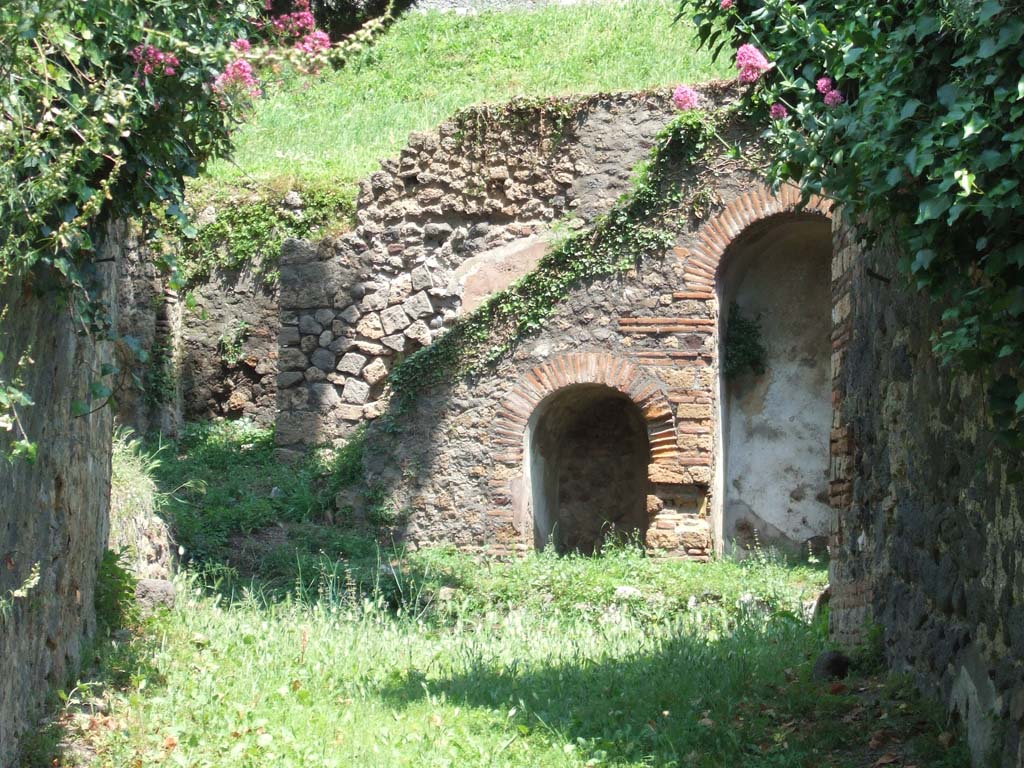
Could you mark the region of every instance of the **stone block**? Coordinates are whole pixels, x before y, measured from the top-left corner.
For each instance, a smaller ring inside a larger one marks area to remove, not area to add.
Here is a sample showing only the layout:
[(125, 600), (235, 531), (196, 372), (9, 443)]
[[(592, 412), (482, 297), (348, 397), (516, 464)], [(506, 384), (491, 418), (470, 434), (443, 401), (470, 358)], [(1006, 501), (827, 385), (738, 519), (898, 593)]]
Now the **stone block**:
[(135, 592), (135, 599), (143, 615), (149, 615), (162, 608), (170, 609), (174, 607), (176, 598), (176, 587), (171, 581), (163, 579), (141, 579), (136, 583)]
[(328, 348), (336, 354), (345, 352), (352, 348), (355, 344), (355, 340), (347, 337), (342, 337), (334, 339)]
[(384, 330), (379, 315), (375, 313), (371, 313), (362, 318), (356, 328), (357, 333), (372, 340), (379, 339), (385, 335)]
[(412, 295), (403, 302), (402, 306), (408, 316), (413, 319), (425, 317), (434, 314), (434, 308), (425, 290)]
[(306, 335), (301, 338), (299, 345), (300, 350), (306, 355), (310, 355), (318, 346), (318, 335)]
[(307, 357), (301, 350), (293, 348), (285, 348), (280, 351), (279, 362), (280, 369), (284, 371), (293, 370), (302, 371), (309, 365), (309, 361)]
[(428, 326), (422, 320), (418, 320), (405, 330), (405, 336), (412, 341), (422, 346), (428, 346), (431, 340), (431, 335)]
[(335, 317), (334, 310), (323, 308), (316, 311), (314, 315), (316, 321), (323, 326), (329, 326)]
[(328, 347), (333, 340), (333, 333), (329, 330), (325, 330), (318, 336), (318, 343), (320, 347)]
[(334, 413), (337, 417), (347, 421), (358, 421), (362, 420), (364, 412), (364, 407), (360, 405), (345, 404), (341, 404), (334, 409)]
[(333, 370), (336, 362), (335, 354), (328, 349), (320, 348), (313, 352), (310, 360), (313, 365), (325, 372)]
[(340, 399), (334, 384), (325, 381), (316, 383), (310, 384), (309, 405), (324, 413), (329, 411), (340, 404)]
[(307, 382), (319, 382), (325, 380), (327, 374), (321, 369), (315, 366), (310, 366), (304, 373), (304, 377)]
[(362, 405), (366, 403), (369, 397), (370, 387), (368, 384), (358, 379), (353, 378), (348, 380), (342, 392), (342, 398), (345, 402), (355, 404)]
[(402, 334), (394, 334), (396, 335), (386, 336), (381, 339), (382, 343), (388, 348), (396, 352), (404, 352), (406, 345), (406, 337)]
[(368, 365), (363, 369), (362, 376), (371, 386), (375, 385), (384, 379), (388, 373), (388, 369), (381, 358), (376, 358)]
[(295, 265), (308, 263), (318, 261), (317, 250), (308, 241), (291, 238), (286, 238), (283, 243), (281, 248), (280, 259), (282, 265)]
[(309, 309), (313, 310), (329, 306), (334, 302), (334, 288), (342, 279), (340, 267), (332, 261), (318, 261), (313, 263), (288, 266), (282, 264), (280, 272), (280, 306), (285, 310)]
[(350, 304), (339, 313), (338, 317), (349, 324), (355, 324), (361, 316), (361, 312), (359, 310), (354, 304)]
[(359, 308), (361, 312), (377, 312), (388, 306), (388, 292), (385, 290), (380, 290), (375, 292), (366, 294), (360, 303)]
[(397, 333), (405, 329), (409, 325), (410, 320), (401, 306), (392, 306), (380, 312), (380, 317), (385, 334), (390, 335)]
[(413, 291), (412, 280), (409, 274), (404, 272), (394, 279), (389, 287), (388, 298), (388, 305), (394, 305), (399, 304), (409, 297)]
[(651, 463), (648, 468), (648, 478), (650, 482), (664, 484), (683, 484), (688, 482), (689, 478), (689, 474), (686, 468), (675, 464), (671, 464)]
[(341, 372), (353, 375), (359, 375), (367, 361), (365, 356), (355, 352), (348, 352), (342, 358), (337, 365), (337, 370)]
[(429, 289), (435, 286), (429, 269), (425, 266), (421, 265), (412, 270), (410, 277), (411, 283), (411, 287), (413, 291), (420, 291)]
[(300, 339), (300, 333), (297, 327), (285, 326), (280, 329), (278, 336), (278, 345), (282, 347), (289, 346), (298, 346)]
[(318, 335), (324, 330), (322, 324), (319, 323), (313, 315), (308, 314), (300, 315), (298, 326), (299, 332), (304, 335)]
[(276, 381), (278, 389), (283, 389), (291, 387), (303, 380), (304, 378), (303, 374), (297, 371), (287, 371), (277, 374)]
[(657, 496), (651, 495), (646, 496), (646, 503), (647, 513), (652, 516), (661, 511), (664, 507), (664, 501)]
[(364, 405), (362, 414), (365, 419), (373, 419), (377, 418), (384, 413), (386, 406), (386, 401), (381, 400), (377, 400)]

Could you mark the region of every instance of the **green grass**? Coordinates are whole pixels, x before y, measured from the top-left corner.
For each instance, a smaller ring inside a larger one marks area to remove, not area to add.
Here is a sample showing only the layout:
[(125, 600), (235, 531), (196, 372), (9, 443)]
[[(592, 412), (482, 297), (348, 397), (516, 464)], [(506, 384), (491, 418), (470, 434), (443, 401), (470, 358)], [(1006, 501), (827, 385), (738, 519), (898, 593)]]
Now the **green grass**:
[(304, 569), (311, 572), (323, 558), (376, 557), (372, 531), (353, 533), (325, 523), (331, 521), (337, 482), (359, 468), (361, 457), (350, 452), (317, 451), (295, 466), (276, 462), (273, 432), (243, 420), (186, 424), (179, 440), (150, 447), (158, 460), (153, 462), (152, 475), (164, 497), (159, 510), (167, 521), (177, 544), (184, 548), (184, 560), (194, 569), (217, 571), (232, 578), (257, 576), (269, 586), (291, 586)]
[[(356, 596), (347, 579), (327, 577), (316, 590), (269, 601), (263, 594), (211, 595), (195, 579), (181, 578), (179, 605), (155, 619), (129, 643), (114, 643), (101, 653), (100, 679), (121, 680), (91, 701), (107, 714), (97, 719), (93, 709), (61, 719), (67, 738), (94, 756), (89, 765), (288, 766), (748, 766), (869, 766), (884, 752), (908, 756), (905, 764), (967, 766), (963, 746), (941, 747), (942, 716), (921, 704), (902, 681), (859, 677), (838, 688), (811, 678), (812, 659), (825, 647), (825, 627), (799, 618), (799, 600), (809, 592), (808, 573), (771, 562), (697, 564), (646, 560), (638, 550), (621, 549), (599, 559), (535, 556), (511, 564), (490, 564), (481, 580), (463, 585), (480, 602), (449, 613), (417, 598), (395, 611), (381, 595)], [(603, 599), (593, 610), (572, 603), (589, 592), (578, 585), (613, 585), (624, 572), (653, 577), (657, 585), (643, 583), (639, 597)], [(694, 606), (666, 610), (654, 586), (696, 598)], [(449, 552), (436, 554), (432, 565), (473, 571), (471, 558)], [(769, 585), (772, 603), (734, 601), (731, 596)], [(879, 748), (868, 745), (879, 730), (894, 731)], [(717, 599), (705, 595), (707, 583), (729, 596)], [(534, 591), (527, 575), (545, 585)], [(501, 593), (488, 608), (489, 592)]]
[(251, 120), (237, 132), (234, 164), (220, 161), (209, 168), (208, 182), (238, 184), (257, 180), (279, 190), (291, 186), (320, 187), (350, 185), (378, 168), (378, 160), (396, 154), (412, 131), (431, 129), (463, 107), (482, 102), (502, 102), (516, 96), (541, 96), (639, 89), (706, 80), (730, 74), (726, 62), (712, 63), (705, 51), (697, 52), (695, 35), (689, 27), (672, 25), (677, 5), (669, 0), (635, 0), (625, 3), (608, 3), (462, 16), (438, 13), (405, 15), (363, 56), (340, 71), (327, 73), (313, 83), (291, 82), (258, 103)]
[[(289, 524), (289, 534), (259, 560), (248, 580), (208, 566), (231, 554), (227, 544), (177, 577), (179, 603), (125, 633), (113, 633), (96, 644), (91, 680), (76, 687), (47, 726), (37, 730), (22, 766), (74, 765), (112, 768), (166, 765), (227, 768), (310, 766), (629, 767), (863, 768), (877, 763), (952, 768), (969, 765), (962, 740), (949, 744), (945, 714), (918, 700), (905, 680), (879, 677), (877, 652), (856, 656), (860, 668), (842, 685), (812, 679), (812, 662), (827, 645), (825, 620), (808, 622), (804, 605), (828, 579), (821, 564), (793, 564), (766, 552), (742, 562), (721, 560), (706, 564), (648, 558), (634, 545), (609, 544), (600, 558), (539, 553), (509, 562), (480, 559), (445, 547), (409, 552), (377, 548), (368, 529), (327, 525), (323, 517), (324, 467), (351, 473), (354, 457), (313, 458), (296, 468), (274, 464), (271, 433), (243, 423), (190, 426), (180, 442), (161, 451), (159, 462), (133, 444), (116, 454), (115, 494), (141, 499), (178, 488), (158, 506), (176, 524), (226, 532), (248, 526)], [(350, 552), (335, 557), (323, 548), (334, 536), (348, 541)], [(291, 559), (291, 587), (279, 568)]]

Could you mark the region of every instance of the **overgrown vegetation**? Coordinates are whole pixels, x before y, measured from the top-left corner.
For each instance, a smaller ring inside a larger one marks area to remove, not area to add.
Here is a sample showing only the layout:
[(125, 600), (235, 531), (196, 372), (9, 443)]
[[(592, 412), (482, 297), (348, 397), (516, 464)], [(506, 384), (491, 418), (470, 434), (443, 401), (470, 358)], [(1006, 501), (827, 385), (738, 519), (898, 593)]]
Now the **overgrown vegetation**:
[(765, 372), (766, 351), (761, 340), (761, 327), (759, 319), (746, 316), (739, 305), (733, 301), (729, 310), (727, 331), (725, 336), (722, 372), (726, 378), (731, 379), (748, 371), (758, 375)]
[[(822, 571), (788, 568), (772, 559), (707, 565), (647, 559), (636, 549), (610, 547), (602, 558), (539, 556), (508, 564), (482, 562), (448, 551), (433, 551), (379, 568), (380, 590), (360, 593), (347, 570), (324, 571), (317, 583), (281, 602), (254, 591), (229, 600), (208, 594), (197, 580), (181, 580), (182, 595), (175, 610), (152, 619), (146, 634), (130, 641), (134, 663), (124, 685), (100, 693), (101, 716), (65, 716), (65, 734), (94, 754), (95, 766), (152, 765), (169, 761), (189, 765), (374, 766), (770, 766), (915, 764), (951, 768), (969, 765), (963, 745), (953, 742), (943, 713), (925, 707), (902, 681), (860, 677), (836, 684), (811, 678), (811, 663), (825, 644), (823, 622), (807, 623), (801, 602), (821, 585)], [(104, 665), (121, 666), (129, 650), (122, 643), (103, 652)], [(421, 568), (423, 581), (410, 578), (407, 567)], [(457, 584), (445, 591), (434, 584)]]
[(807, 194), (827, 193), (852, 221), (870, 221), (872, 233), (896, 233), (903, 254), (898, 268), (943, 311), (933, 339), (936, 352), (956, 369), (981, 372), (990, 386), (990, 405), (1004, 444), (1017, 456), (1024, 448), (1024, 202), (1018, 179), (1024, 174), (1024, 80), (1021, 75), (1024, 22), (1019, 3), (998, 1), (937, 3), (920, 0), (884, 3), (776, 0), (682, 0), (681, 15), (694, 16), (702, 43), (719, 51), (741, 45), (736, 65), (748, 62), (746, 82), (759, 82), (746, 95), (749, 108), (769, 125), (768, 135), (776, 150), (768, 173), (773, 182), (797, 181)]
[(292, 586), (298, 578), (307, 581), (315, 576), (322, 558), (373, 557), (375, 531), (338, 528), (329, 523), (346, 521), (335, 519), (334, 497), (340, 487), (363, 477), (358, 441), (339, 452), (317, 451), (295, 466), (283, 465), (276, 460), (273, 433), (242, 420), (203, 424), (187, 424), (179, 441), (156, 447), (160, 460), (152, 470), (160, 485), (168, 494), (162, 509), (176, 543), (184, 549), (183, 561), (192, 568), (247, 579), (257, 574), (272, 586)]
[(217, 271), (247, 268), (257, 280), (268, 286), (276, 285), (278, 277), (278, 261), (282, 244), (286, 238), (311, 239), (328, 234), (332, 229), (347, 229), (354, 211), (351, 193), (347, 190), (335, 191), (308, 190), (303, 192), (298, 202), (300, 207), (289, 207), (279, 199), (270, 199), (250, 194), (240, 197), (237, 190), (225, 189), (219, 190), (208, 184), (190, 197), (189, 203), (194, 212), (202, 214), (208, 207), (212, 215), (211, 221), (203, 221), (200, 214), (194, 238), (181, 240), (177, 262), (184, 284), (191, 285), (207, 280)]
[[(220, 2), (168, 2), (141, 4), (124, 0), (67, 3), (56, 0), (16, 0), (0, 5), (0, 209), (0, 286), (19, 279), (25, 291), (48, 289), (69, 305), (82, 332), (106, 339), (113, 334), (106, 305), (96, 297), (95, 249), (104, 220), (138, 217), (157, 227), (168, 217), (183, 219), (184, 177), (195, 176), (210, 157), (227, 153), (233, 120), (225, 98), (210, 87), (232, 39), (245, 35), (253, 8), (240, 0), (229, 15), (219, 12)], [(17, 410), (31, 406), (31, 394), (19, 393), (18, 371), (0, 370), (0, 426), (5, 458), (35, 458), (32, 437), (25, 434)], [(93, 397), (102, 404), (114, 393), (104, 379), (118, 372), (114, 365), (105, 365), (94, 373)], [(84, 413), (92, 408), (80, 403), (76, 410)]]

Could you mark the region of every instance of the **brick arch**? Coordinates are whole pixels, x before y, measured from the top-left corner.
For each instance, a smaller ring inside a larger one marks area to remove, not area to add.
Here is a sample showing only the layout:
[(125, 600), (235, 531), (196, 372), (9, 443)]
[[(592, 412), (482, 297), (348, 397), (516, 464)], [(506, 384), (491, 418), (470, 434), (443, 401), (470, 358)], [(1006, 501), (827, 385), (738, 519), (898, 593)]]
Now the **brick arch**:
[[(491, 510), (487, 513), (495, 525), (507, 525), (505, 529), (516, 541), (515, 548), (522, 551), (528, 548), (527, 540), (533, 535), (526, 528), (523, 520), (517, 520), (513, 513), (513, 496), (521, 480), (524, 458), (525, 433), (530, 419), (537, 407), (548, 397), (574, 384), (593, 384), (604, 385), (625, 395), (638, 407), (646, 423), (652, 459), (652, 466), (678, 465), (680, 458), (673, 410), (660, 384), (645, 375), (637, 365), (607, 353), (571, 353), (557, 356), (531, 369), (521, 376), (498, 407), (492, 431), (492, 444), (497, 450), (493, 455), (495, 465), (490, 481)], [(502, 552), (505, 547), (499, 546), (496, 551)]]
[(697, 234), (697, 244), (676, 252), (684, 261), (683, 274), (688, 298), (713, 298), (717, 275), (723, 257), (731, 244), (752, 225), (779, 215), (790, 213), (807, 213), (831, 219), (831, 202), (826, 198), (814, 195), (804, 207), (800, 208), (801, 192), (795, 185), (785, 185), (775, 195), (766, 187), (760, 185), (729, 202), (721, 212), (701, 227)]
[(561, 355), (531, 369), (518, 380), (499, 408), (495, 423), (496, 436), (509, 450), (505, 456), (511, 464), (519, 465), (523, 458), (523, 433), (533, 412), (542, 401), (567, 387), (577, 384), (593, 384), (604, 385), (625, 395), (639, 408), (646, 422), (653, 463), (674, 463), (679, 453), (672, 408), (660, 385), (645, 375), (633, 363), (606, 353), (574, 353)]

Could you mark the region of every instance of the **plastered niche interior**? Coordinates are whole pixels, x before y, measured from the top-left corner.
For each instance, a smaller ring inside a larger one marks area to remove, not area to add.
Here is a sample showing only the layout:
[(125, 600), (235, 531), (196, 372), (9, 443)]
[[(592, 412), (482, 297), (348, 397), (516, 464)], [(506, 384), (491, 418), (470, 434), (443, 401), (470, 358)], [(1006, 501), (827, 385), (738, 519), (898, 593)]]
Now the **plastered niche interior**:
[(646, 503), (650, 450), (644, 418), (638, 407), (623, 394), (609, 387), (595, 384), (581, 384), (565, 388), (543, 401), (531, 415), (526, 434), (527, 473), (535, 547), (554, 546), (560, 553), (575, 552), (592, 554), (600, 550), (602, 543), (611, 536), (643, 539), (648, 526)]
[(791, 547), (807, 542), (818, 550), (828, 523), (829, 439), (832, 422), (830, 365), (831, 303), (830, 292), (831, 226), (823, 217), (790, 215), (775, 218), (750, 227), (727, 249), (719, 275), (720, 337), (727, 347), (730, 309), (735, 303), (746, 317), (758, 321), (765, 353), (763, 373), (748, 370), (727, 379), (723, 374), (720, 387), (723, 536), (726, 545), (749, 551), (759, 543)]

